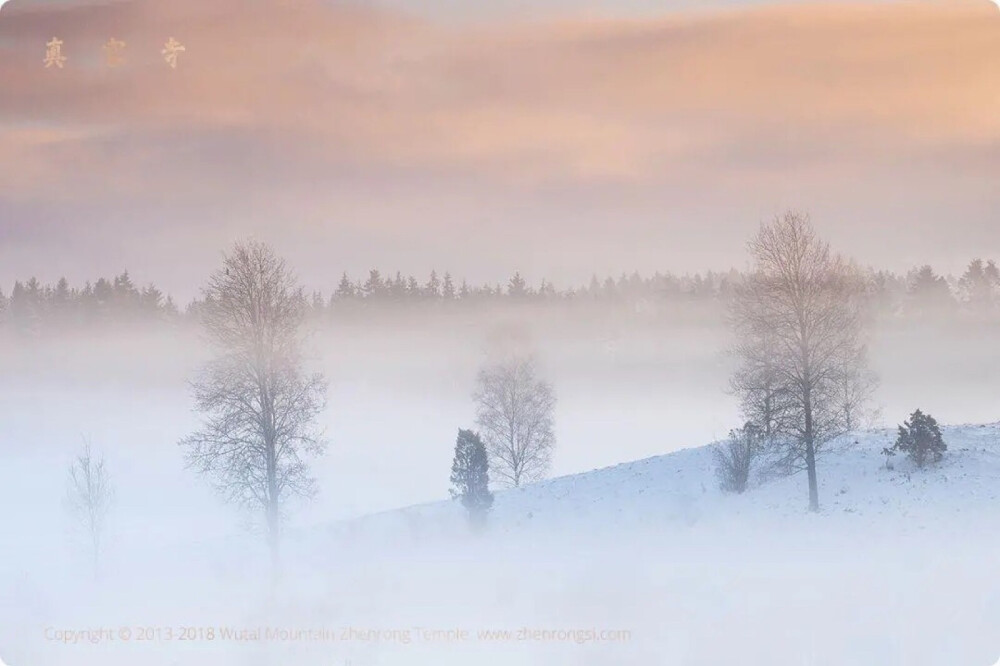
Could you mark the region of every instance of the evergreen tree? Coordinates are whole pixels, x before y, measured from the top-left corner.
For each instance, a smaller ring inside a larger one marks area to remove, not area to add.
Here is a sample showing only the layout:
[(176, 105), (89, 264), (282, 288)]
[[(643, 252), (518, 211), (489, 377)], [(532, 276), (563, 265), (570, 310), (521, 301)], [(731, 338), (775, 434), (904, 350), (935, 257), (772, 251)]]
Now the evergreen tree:
[(385, 285), (380, 273), (377, 269), (372, 269), (367, 280), (362, 289), (362, 292), (365, 298), (375, 298), (383, 296), (385, 291)]
[(976, 259), (971, 262), (959, 283), (962, 296), (969, 305), (978, 310), (989, 310), (994, 306), (997, 286), (991, 274), (997, 270), (995, 264), (989, 272), (982, 259)]
[(441, 295), (441, 284), (438, 276), (436, 270), (432, 270), (424, 291), (427, 296), (431, 298), (439, 298)]
[(115, 290), (125, 295), (130, 295), (135, 292), (135, 287), (133, 282), (127, 269), (123, 273), (115, 277), (114, 282)]
[(898, 452), (904, 452), (919, 468), (923, 468), (930, 458), (935, 462), (940, 461), (947, 447), (943, 440), (938, 424), (934, 418), (917, 409), (903, 425), (899, 426), (898, 436), (895, 444), (892, 448), (883, 450), (885, 454), (892, 455)]
[(161, 311), (163, 307), (163, 293), (152, 284), (147, 285), (140, 294), (140, 302), (142, 309), (151, 313), (155, 313)]
[(25, 286), (25, 293), (29, 310), (29, 317), (32, 329), (36, 331), (43, 315), (44, 303), (44, 292), (38, 280), (34, 276), (28, 280)]
[(508, 295), (513, 298), (521, 298), (529, 294), (526, 282), (519, 272), (515, 272), (508, 285)]
[(943, 277), (936, 274), (930, 265), (925, 265), (911, 272), (909, 279), (909, 292), (913, 309), (917, 312), (923, 314), (931, 314), (936, 313), (951, 306), (954, 302), (947, 280)]
[(124, 313), (132, 314), (137, 310), (140, 303), (140, 294), (131, 279), (129, 272), (126, 269), (122, 274), (114, 278), (112, 299), (115, 316)]
[(610, 276), (605, 279), (603, 287), (603, 297), (609, 299), (613, 299), (617, 297), (617, 291), (615, 283), (613, 279)]
[(355, 290), (353, 285), (346, 272), (344, 272), (334, 295), (337, 300), (344, 300), (352, 298), (355, 296)]
[(459, 430), (456, 442), (455, 453), (450, 480), (452, 484), (451, 494), (453, 499), (460, 499), (469, 514), (470, 521), (474, 528), (482, 527), (493, 502), (493, 496), (489, 489), (488, 456), (484, 444), (479, 435), (470, 430)]
[(453, 300), (456, 296), (454, 284), (450, 273), (446, 272), (444, 278), (442, 289), (442, 295), (447, 300)]
[(103, 312), (110, 303), (113, 295), (113, 288), (110, 282), (106, 279), (102, 277), (95, 283), (93, 291), (93, 296), (99, 312)]
[(996, 290), (1000, 290), (1000, 269), (993, 260), (989, 260), (984, 270), (985, 277), (991, 286)]
[(390, 285), (390, 292), (393, 298), (400, 301), (406, 298), (407, 294), (407, 290), (406, 283), (398, 270)]
[(16, 326), (23, 332), (38, 332), (40, 317), (40, 294), (37, 280), (33, 276), (25, 285), (19, 281), (15, 282), (9, 301), (9, 313)]
[(59, 280), (53, 293), (53, 301), (58, 308), (62, 308), (70, 302), (71, 295), (68, 282), (65, 277), (61, 277)]
[(421, 290), (416, 278), (411, 275), (407, 279), (407, 287), (406, 285), (407, 296), (411, 298), (419, 297), (421, 293)]
[(599, 297), (601, 288), (596, 274), (593, 274), (590, 281), (587, 291), (588, 296), (595, 298)]

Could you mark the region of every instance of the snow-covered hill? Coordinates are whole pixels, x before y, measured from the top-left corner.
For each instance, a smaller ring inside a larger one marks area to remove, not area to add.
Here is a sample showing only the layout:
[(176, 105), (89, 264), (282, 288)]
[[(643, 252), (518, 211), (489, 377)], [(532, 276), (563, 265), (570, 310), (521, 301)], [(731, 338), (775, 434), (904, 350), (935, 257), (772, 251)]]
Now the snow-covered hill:
[[(74, 663), (239, 666), (315, 665), (390, 666), (432, 665), (527, 666), (991, 666), (1000, 654), (1000, 425), (945, 428), (948, 451), (942, 463), (918, 472), (897, 456), (890, 471), (880, 451), (893, 439), (893, 432), (865, 433), (836, 442), (819, 462), (821, 513), (809, 514), (803, 474), (760, 483), (740, 497), (718, 491), (709, 447), (692, 449), (498, 493), (488, 531), (472, 536), (460, 506), (452, 500), (416, 506), (289, 534), (280, 586), (272, 590), (257, 539), (219, 549), (192, 546), (181, 552), (153, 554), (121, 567), (97, 586), (85, 579), (18, 582), (0, 604), (0, 646), (11, 663), (58, 665)], [(45, 638), (47, 629), (139, 626), (195, 628), (204, 635), (195, 642), (115, 640), (65, 644)], [(266, 638), (268, 626), (300, 638)], [(246, 636), (246, 640), (223, 639), (223, 630)]]
[[(718, 490), (712, 453), (709, 445), (498, 492), (490, 521), (492, 533), (546, 533), (585, 530), (593, 532), (617, 531), (631, 529), (671, 529), (679, 525), (707, 530), (735, 522), (773, 522), (806, 517), (807, 489), (804, 474), (768, 480), (758, 478), (744, 496), (728, 495)], [(965, 515), (1000, 520), (1000, 424), (943, 427), (943, 434), (949, 449), (942, 462), (919, 471), (902, 456), (893, 457), (889, 469), (882, 451), (893, 444), (896, 432), (888, 430), (854, 433), (832, 442), (818, 461), (822, 518), (826, 524), (838, 521), (875, 528), (921, 529), (933, 523), (947, 526)], [(403, 535), (416, 538), (439, 536), (460, 537), (467, 532), (462, 507), (448, 500), (377, 514), (332, 526), (331, 533), (355, 541), (366, 537), (396, 539)]]
[(821, 513), (809, 514), (804, 474), (758, 483), (742, 497), (718, 491), (710, 447), (692, 449), (498, 493), (487, 533), (471, 537), (460, 506), (451, 500), (411, 507), (332, 526), (300, 536), (299, 546), (326, 575), (306, 591), (331, 618), (359, 617), (378, 626), (460, 626), (474, 632), (481, 627), (627, 629), (629, 640), (464, 641), (459, 644), (360, 645), (351, 657), (374, 664), (450, 663), (509, 664), (607, 664), (901, 666), (990, 666), (1000, 652), (1000, 425), (944, 427), (948, 451), (941, 463), (920, 471), (897, 455), (890, 470), (881, 451), (894, 440), (894, 431), (860, 433), (834, 442), (819, 463)]

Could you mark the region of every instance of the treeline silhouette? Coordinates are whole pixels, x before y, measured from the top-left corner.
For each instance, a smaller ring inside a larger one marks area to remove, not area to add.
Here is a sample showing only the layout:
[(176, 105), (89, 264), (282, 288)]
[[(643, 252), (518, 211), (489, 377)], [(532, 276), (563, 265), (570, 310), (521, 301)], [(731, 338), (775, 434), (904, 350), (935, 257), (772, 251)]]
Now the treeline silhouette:
[(172, 320), (180, 318), (181, 314), (173, 299), (151, 284), (139, 289), (134, 283), (127, 271), (112, 278), (101, 278), (92, 283), (88, 281), (81, 287), (72, 287), (64, 277), (54, 285), (42, 284), (34, 277), (24, 282), (16, 281), (9, 295), (0, 290), (0, 324), (24, 332), (42, 332), (43, 330), (109, 322)]
[[(473, 285), (433, 271), (424, 282), (397, 272), (389, 278), (373, 268), (366, 278), (354, 280), (346, 272), (329, 295), (319, 291), (311, 293), (310, 304), (314, 315), (361, 312), (371, 308), (394, 308), (408, 303), (418, 308), (439, 307), (462, 307), (480, 304), (508, 304), (514, 306), (530, 303), (624, 304), (637, 314), (663, 303), (725, 303), (742, 279), (740, 271), (698, 273), (680, 276), (659, 272), (647, 277), (635, 272), (614, 277), (593, 278), (585, 285), (561, 290), (544, 278), (537, 286), (529, 284), (518, 272), (504, 283)], [(117, 276), (86, 283), (81, 287), (72, 287), (64, 277), (54, 285), (42, 284), (35, 278), (15, 282), (9, 295), (0, 289), (0, 326), (28, 333), (49, 329), (122, 322), (182, 322), (196, 319), (204, 302), (196, 298), (181, 310), (171, 297), (152, 284), (138, 288), (127, 271)], [(865, 275), (871, 306), (880, 314), (897, 317), (911, 317), (951, 315), (1000, 316), (1000, 270), (995, 262), (975, 259), (960, 277), (942, 276), (927, 264), (901, 275), (888, 271), (869, 270)]]

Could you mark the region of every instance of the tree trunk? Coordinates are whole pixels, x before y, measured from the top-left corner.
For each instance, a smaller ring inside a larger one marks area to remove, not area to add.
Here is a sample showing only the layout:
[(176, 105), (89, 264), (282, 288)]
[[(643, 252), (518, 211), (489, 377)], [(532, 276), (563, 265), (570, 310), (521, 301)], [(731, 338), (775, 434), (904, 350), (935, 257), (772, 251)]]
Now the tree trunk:
[(809, 488), (810, 506), (810, 512), (819, 512), (818, 489), (815, 454), (815, 450), (811, 438), (806, 445), (806, 458)]
[(511, 462), (513, 481), (514, 488), (520, 488), (521, 462), (518, 452), (516, 438), (514, 434), (517, 426), (515, 421), (512, 419), (508, 422), (509, 434), (509, 444), (511, 455)]
[(267, 502), (266, 511), (268, 545), (270, 554), (272, 581), (276, 588), (280, 566), (280, 505), (278, 479), (277, 439), (274, 416), (274, 400), (270, 382), (270, 374), (266, 363), (261, 363), (261, 374), (269, 379), (261, 381), (260, 388), (262, 409), (264, 418), (263, 426), (266, 451)]
[(99, 537), (95, 532), (92, 536), (92, 547), (93, 569), (94, 580), (98, 581), (101, 575), (100, 560), (100, 542)]
[(267, 510), (267, 534), (271, 565), (272, 577), (276, 582), (280, 568), (280, 520), (276, 501), (272, 501)]
[(819, 512), (818, 490), (815, 449), (813, 426), (813, 419), (811, 399), (808, 389), (805, 393), (805, 431), (804, 435), (807, 472), (809, 488), (809, 511), (814, 512)]
[(277, 465), (275, 444), (271, 441), (268, 446), (267, 476), (268, 492), (268, 503), (266, 509), (267, 533), (271, 564), (272, 580), (276, 583), (279, 576), (280, 564), (280, 506), (277, 476)]

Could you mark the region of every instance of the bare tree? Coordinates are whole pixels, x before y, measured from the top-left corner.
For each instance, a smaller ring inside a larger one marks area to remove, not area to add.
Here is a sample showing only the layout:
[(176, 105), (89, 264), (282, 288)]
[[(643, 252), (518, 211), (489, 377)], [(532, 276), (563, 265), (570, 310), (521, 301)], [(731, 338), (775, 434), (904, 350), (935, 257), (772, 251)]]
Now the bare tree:
[(741, 494), (747, 489), (750, 475), (755, 463), (761, 454), (764, 442), (760, 431), (757, 426), (748, 422), (743, 428), (732, 430), (727, 441), (715, 445), (712, 450), (716, 465), (716, 472), (720, 483), (720, 487), (723, 491)]
[(794, 415), (790, 393), (787, 386), (782, 384), (780, 370), (774, 365), (773, 341), (765, 334), (757, 340), (746, 340), (738, 347), (740, 362), (729, 383), (734, 393), (739, 397), (743, 415), (756, 430), (763, 442), (773, 443), (788, 427)]
[(871, 405), (874, 394), (878, 386), (878, 380), (875, 374), (860, 364), (856, 364), (853, 368), (848, 368), (841, 378), (837, 399), (843, 414), (843, 426), (846, 431), (853, 431), (864, 428), (874, 427), (880, 418), (880, 410)]
[(482, 369), (479, 374), (474, 399), (477, 405), (477, 420), (491, 458), (490, 469), (495, 479), (508, 486), (519, 487), (522, 483), (542, 479), (548, 471), (555, 442), (553, 413), (556, 401), (551, 385), (537, 377), (534, 358), (524, 355), (514, 355)]
[(845, 386), (866, 375), (866, 351), (863, 341), (863, 284), (856, 270), (841, 258), (831, 253), (828, 245), (817, 238), (807, 216), (796, 213), (788, 213), (763, 226), (749, 245), (755, 269), (736, 290), (732, 314), (738, 340), (735, 349), (739, 364), (734, 385), (744, 402), (753, 402), (753, 392), (764, 390), (754, 378), (768, 377), (771, 394), (779, 400), (781, 418), (773, 423), (775, 445), (780, 447), (777, 465), (807, 471), (810, 510), (819, 510), (816, 456), (824, 444), (848, 429), (843, 400)]
[(307, 304), (303, 292), (284, 263), (268, 246), (254, 241), (237, 244), (224, 259), (222, 268), (211, 276), (204, 292), (203, 327), (217, 353), (192, 385), (197, 409), (206, 416), (201, 430), (182, 440), (188, 466), (212, 477), (217, 488), (229, 501), (263, 512), (274, 572), (278, 568), (281, 524), (287, 499), (296, 496), (311, 498), (316, 492), (315, 481), (309, 474), (305, 456), (321, 454), (326, 446), (314, 422), (325, 405), (326, 383), (320, 374), (307, 374), (303, 367), (301, 330)]
[(100, 577), (100, 564), (107, 519), (112, 505), (114, 494), (111, 480), (103, 456), (93, 456), (89, 443), (70, 466), (66, 501), (70, 510), (86, 535), (91, 551), (92, 562), (95, 578)]

